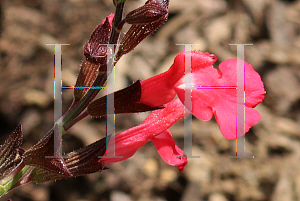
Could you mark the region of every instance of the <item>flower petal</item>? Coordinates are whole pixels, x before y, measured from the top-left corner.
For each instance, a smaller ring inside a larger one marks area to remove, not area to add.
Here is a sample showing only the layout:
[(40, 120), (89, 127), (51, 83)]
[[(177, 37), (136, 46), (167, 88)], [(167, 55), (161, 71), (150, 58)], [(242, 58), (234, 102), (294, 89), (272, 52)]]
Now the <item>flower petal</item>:
[(152, 141), (158, 151), (158, 152), (165, 162), (173, 166), (178, 166), (179, 171), (182, 172), (185, 166), (188, 163), (187, 158), (183, 151), (176, 145), (174, 140), (169, 130), (166, 130), (165, 132), (153, 138)]
[[(260, 76), (253, 68), (252, 65), (248, 64), (249, 63), (244, 62), (245, 76), (245, 103), (247, 107), (254, 107), (260, 103), (261, 103), (264, 98), (265, 94), (264, 86)], [(222, 73), (222, 79), (224, 82), (223, 84), (228, 83), (226, 84), (236, 85), (237, 81), (237, 59), (229, 59), (219, 64), (219, 68)]]
[[(216, 101), (216, 98), (221, 98), (218, 94), (218, 89), (213, 89), (213, 86), (218, 86), (218, 80), (220, 76), (217, 70), (211, 66), (199, 69), (194, 73), (192, 73), (192, 79), (188, 85), (193, 87), (192, 94), (192, 105), (193, 115), (202, 120), (207, 121), (211, 119), (213, 114), (213, 107)], [(182, 77), (175, 86), (175, 90), (179, 98), (184, 104), (185, 100), (185, 77)]]
[[(223, 136), (228, 139), (234, 139), (241, 136), (236, 136), (237, 124), (236, 116), (237, 104), (237, 59), (230, 59), (220, 64), (220, 71), (217, 70), (211, 67), (197, 69), (193, 74), (190, 86), (193, 86), (192, 95), (192, 111), (195, 116), (202, 120), (210, 120), (212, 116), (212, 113), (214, 113)], [(255, 124), (260, 120), (260, 114), (252, 108), (261, 103), (264, 97), (264, 86), (258, 73), (254, 71), (251, 65), (245, 62), (244, 64), (245, 68), (245, 116), (244, 131), (247, 132)], [(184, 102), (184, 76), (175, 84), (175, 89), (181, 101)]]
[(177, 82), (184, 76), (185, 68), (185, 56), (191, 57), (191, 63), (192, 71), (195, 72), (200, 69), (208, 67), (213, 67), (211, 66), (216, 60), (216, 56), (205, 52), (182, 52), (175, 57), (173, 65), (171, 66), (169, 70), (165, 72), (150, 78), (142, 82), (142, 94), (140, 102), (152, 106), (159, 106), (167, 103), (171, 101), (175, 98), (176, 94), (174, 87)]
[[(214, 113), (215, 115), (216, 120), (220, 128), (221, 132), (225, 138), (231, 140), (244, 135), (238, 135), (237, 137), (237, 120), (236, 109), (236, 105), (229, 103), (225, 105), (227, 106), (225, 107), (221, 106), (217, 106)], [(253, 108), (245, 107), (245, 114), (244, 131), (245, 133), (249, 131), (250, 128), (260, 120), (260, 114), (255, 110)]]

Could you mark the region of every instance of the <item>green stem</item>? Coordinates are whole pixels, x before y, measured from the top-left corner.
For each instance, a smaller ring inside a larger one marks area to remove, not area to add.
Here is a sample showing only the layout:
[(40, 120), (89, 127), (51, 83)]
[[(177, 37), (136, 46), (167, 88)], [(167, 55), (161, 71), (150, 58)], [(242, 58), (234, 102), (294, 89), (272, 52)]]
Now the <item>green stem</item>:
[(13, 186), (14, 185), (18, 182), (21, 177), (22, 179), (22, 177), (27, 171), (30, 167), (31, 166), (26, 165), (20, 172), (10, 180), (8, 181), (4, 184), (0, 185), (0, 197), (8, 192)]
[[(69, 124), (79, 115), (84, 111), (89, 104), (96, 96), (100, 90), (101, 89), (92, 89), (87, 92), (84, 97), (80, 99), (80, 100), (76, 105), (69, 113), (69, 114), (62, 119), (62, 125), (65, 129), (65, 126)], [(92, 86), (103, 86), (106, 81), (106, 76), (97, 76), (97, 77)]]
[(64, 126), (64, 129), (63, 133), (67, 132), (71, 127), (75, 124), (89, 115), (86, 109), (85, 111), (78, 116), (72, 121), (68, 124)]
[(116, 2), (115, 0), (116, 4), (125, 3), (126, 0), (116, 0)]
[(123, 2), (117, 3), (115, 14), (113, 22), (113, 26), (109, 42), (109, 44), (116, 44), (118, 40), (120, 31), (118, 28), (118, 26), (122, 20), (123, 9), (124, 7), (125, 1)]

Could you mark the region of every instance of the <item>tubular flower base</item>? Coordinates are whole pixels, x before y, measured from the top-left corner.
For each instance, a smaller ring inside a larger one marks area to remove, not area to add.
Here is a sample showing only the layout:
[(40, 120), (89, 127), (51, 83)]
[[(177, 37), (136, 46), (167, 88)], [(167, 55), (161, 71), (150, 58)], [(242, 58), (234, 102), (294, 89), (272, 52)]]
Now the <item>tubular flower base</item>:
[(107, 157), (100, 159), (100, 162), (107, 164), (116, 162), (124, 160), (134, 155), (135, 152), (146, 143), (149, 141), (153, 142), (162, 158), (169, 164), (173, 166), (177, 166), (180, 171), (182, 171), (187, 163), (187, 159), (185, 156), (184, 152), (177, 147), (170, 133), (167, 129), (179, 120), (184, 116), (184, 107), (182, 103), (178, 100), (174, 100), (167, 104), (166, 104), (164, 109), (157, 110), (153, 112), (147, 117), (143, 123), (138, 126), (131, 128), (112, 137), (108, 143), (107, 156), (113, 156), (113, 153), (111, 152), (109, 147), (113, 146), (112, 142), (115, 142), (115, 156), (122, 156), (122, 158), (112, 157)]

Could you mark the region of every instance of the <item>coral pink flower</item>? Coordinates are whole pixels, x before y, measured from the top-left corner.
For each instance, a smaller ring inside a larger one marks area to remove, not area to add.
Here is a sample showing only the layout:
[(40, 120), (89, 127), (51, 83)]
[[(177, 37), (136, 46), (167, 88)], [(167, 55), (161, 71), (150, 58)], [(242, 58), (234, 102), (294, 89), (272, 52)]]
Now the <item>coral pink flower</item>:
[[(125, 131), (115, 136), (109, 143), (115, 142), (115, 156), (124, 156), (121, 158), (103, 158), (99, 161), (107, 164), (127, 159), (133, 155), (142, 146), (148, 141), (152, 141), (163, 159), (170, 165), (178, 166), (179, 170), (182, 171), (187, 162), (185, 155), (176, 145), (168, 128), (185, 116), (184, 95), (185, 91), (184, 86), (184, 76), (191, 76), (190, 85), (192, 88), (192, 113), (201, 120), (210, 120), (214, 114), (224, 137), (228, 139), (234, 139), (236, 136), (236, 101), (237, 63), (237, 59), (230, 59), (220, 64), (220, 72), (211, 65), (216, 61), (216, 56), (207, 53), (199, 52), (189, 52), (191, 59), (192, 75), (185, 75), (185, 53), (181, 53), (175, 57), (174, 63), (168, 71), (148, 79), (142, 82), (142, 94), (139, 102), (155, 107), (165, 104), (165, 108), (152, 112), (144, 122), (140, 125)], [(245, 71), (245, 133), (249, 130), (253, 124), (257, 123), (260, 119), (259, 113), (253, 109), (258, 104), (264, 99), (264, 89), (263, 84), (258, 73), (254, 71), (250, 64), (244, 63)], [(112, 156), (113, 153), (108, 149), (108, 156)], [(225, 86), (233, 86), (229, 89), (221, 88)], [(179, 99), (174, 100), (177, 93)], [(204, 90), (203, 86), (207, 87)]]
[[(189, 52), (191, 59), (192, 74), (189, 86), (192, 86), (192, 113), (201, 120), (207, 121), (211, 119), (214, 114), (223, 136), (228, 139), (236, 139), (236, 96), (237, 92), (236, 88), (226, 89), (222, 89), (222, 87), (229, 86), (236, 87), (237, 79), (237, 59), (229, 59), (219, 65), (220, 72), (211, 65), (217, 60), (215, 56), (207, 53), (199, 52)], [(156, 106), (171, 101), (177, 94), (181, 101), (184, 102), (184, 85), (185, 53), (179, 53), (176, 57), (172, 66), (168, 71), (148, 79), (142, 82), (142, 97), (140, 102), (153, 106)], [(263, 83), (258, 73), (254, 71), (251, 65), (245, 62), (244, 64), (245, 72), (245, 84), (244, 88), (245, 92), (245, 133), (255, 124), (260, 120), (260, 116), (258, 112), (252, 108), (263, 101), (265, 93)], [(205, 85), (205, 89), (201, 88)]]

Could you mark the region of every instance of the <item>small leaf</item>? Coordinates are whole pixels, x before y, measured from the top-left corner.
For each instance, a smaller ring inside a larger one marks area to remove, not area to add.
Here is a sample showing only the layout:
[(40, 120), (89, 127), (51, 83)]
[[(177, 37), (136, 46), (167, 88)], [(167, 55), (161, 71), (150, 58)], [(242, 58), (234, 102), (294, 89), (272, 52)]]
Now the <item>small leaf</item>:
[(104, 155), (106, 151), (106, 138), (102, 138), (102, 139), (95, 142), (87, 146), (69, 153), (67, 155), (66, 164), (67, 166), (74, 176), (78, 176), (93, 173), (97, 171), (105, 169), (104, 164), (99, 162), (100, 158), (100, 156)]
[(124, 89), (118, 91), (114, 93), (107, 96), (102, 97), (92, 102), (88, 107), (88, 112), (91, 116), (96, 117), (104, 116), (107, 115), (107, 100), (110, 96), (114, 95), (114, 113), (116, 114), (127, 113), (133, 113), (149, 111), (150, 111), (163, 108), (161, 107), (152, 107), (142, 103), (137, 103), (140, 101), (141, 95), (141, 85), (140, 81), (138, 81)]
[[(103, 170), (107, 168), (104, 163), (99, 163), (100, 157), (104, 155), (106, 150), (106, 138), (97, 141), (87, 146), (69, 153), (66, 156), (65, 162), (66, 166), (72, 174), (72, 177), (85, 175), (88, 174)], [(30, 177), (34, 182), (39, 183), (43, 183), (48, 181), (61, 179), (71, 177), (67, 175), (57, 174), (44, 169), (37, 167), (31, 173)]]
[[(55, 125), (55, 126), (46, 136), (24, 153), (24, 162), (26, 165), (30, 165), (39, 167), (43, 169), (45, 169), (56, 174), (59, 174), (67, 176), (72, 176), (59, 152), (60, 150), (61, 144), (61, 140), (62, 140), (60, 136), (56, 136), (55, 133), (59, 133), (59, 130), (57, 125)], [(55, 129), (56, 132), (54, 132), (54, 129)]]
[(0, 146), (0, 180), (2, 179), (12, 172), (18, 165), (18, 164), (22, 162), (22, 159), (24, 151), (20, 146), (22, 143), (22, 128), (21, 124), (19, 124), (13, 133), (9, 135), (9, 136), (6, 140), (3, 145)]

